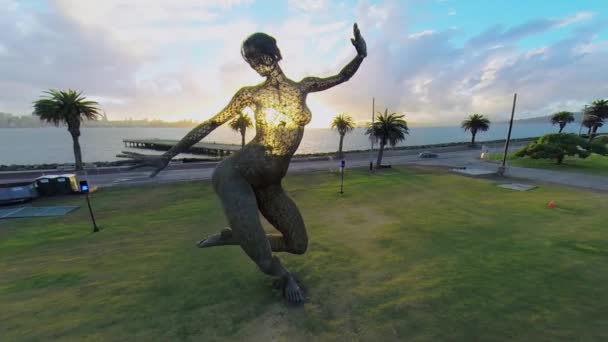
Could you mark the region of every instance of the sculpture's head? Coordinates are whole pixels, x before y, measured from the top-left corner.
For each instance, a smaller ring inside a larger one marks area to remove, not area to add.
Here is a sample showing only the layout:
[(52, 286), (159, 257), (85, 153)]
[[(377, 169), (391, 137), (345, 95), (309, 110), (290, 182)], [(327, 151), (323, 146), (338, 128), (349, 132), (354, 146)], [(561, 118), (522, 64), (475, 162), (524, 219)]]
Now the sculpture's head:
[(242, 44), (241, 53), (243, 57), (252, 68), (262, 76), (269, 76), (276, 67), (282, 58), (279, 48), (277, 46), (275, 38), (264, 33), (254, 33), (247, 38)]

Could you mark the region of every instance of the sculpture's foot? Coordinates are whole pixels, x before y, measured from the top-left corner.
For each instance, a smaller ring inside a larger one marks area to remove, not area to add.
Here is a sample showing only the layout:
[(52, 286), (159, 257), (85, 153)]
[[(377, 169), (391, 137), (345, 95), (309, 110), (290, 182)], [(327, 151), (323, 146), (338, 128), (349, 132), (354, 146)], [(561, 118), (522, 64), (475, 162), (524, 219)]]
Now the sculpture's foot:
[(228, 228), (227, 228), (218, 233), (210, 236), (205, 239), (201, 240), (197, 243), (197, 247), (201, 248), (205, 248), (230, 244), (232, 244), (233, 240), (232, 235), (232, 231)]
[(295, 278), (291, 275), (287, 275), (284, 280), (283, 295), (287, 302), (291, 304), (300, 304), (304, 302), (305, 298), (304, 292), (302, 288), (298, 284)]

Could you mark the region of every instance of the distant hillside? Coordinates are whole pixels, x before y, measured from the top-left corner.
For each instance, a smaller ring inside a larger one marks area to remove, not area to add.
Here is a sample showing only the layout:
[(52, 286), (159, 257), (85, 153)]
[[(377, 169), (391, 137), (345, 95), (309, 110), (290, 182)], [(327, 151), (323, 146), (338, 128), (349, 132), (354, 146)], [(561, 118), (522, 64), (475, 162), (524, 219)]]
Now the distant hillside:
[[(541, 116), (523, 119), (516, 119), (515, 118), (514, 123), (525, 124), (537, 124), (542, 123), (540, 124), (550, 123), (550, 119), (551, 115), (547, 115), (545, 116)], [(580, 123), (582, 119), (582, 113), (580, 112), (574, 112), (575, 121), (576, 123)], [(507, 123), (510, 121), (501, 121), (497, 123)]]
[(16, 115), (5, 113), (0, 112), (0, 128), (37, 128), (45, 126), (38, 118), (31, 115)]
[[(82, 127), (94, 128), (103, 127), (126, 127), (149, 128), (163, 128), (167, 127), (174, 128), (188, 128), (196, 126), (198, 123), (190, 120), (185, 120), (173, 122), (169, 122), (158, 120), (150, 120), (146, 119), (136, 120), (132, 119), (120, 120), (108, 120), (105, 116), (102, 119), (94, 121), (87, 121), (83, 122)], [(37, 116), (31, 115), (16, 115), (0, 112), (0, 128), (29, 128), (52, 127), (53, 125), (41, 121)]]

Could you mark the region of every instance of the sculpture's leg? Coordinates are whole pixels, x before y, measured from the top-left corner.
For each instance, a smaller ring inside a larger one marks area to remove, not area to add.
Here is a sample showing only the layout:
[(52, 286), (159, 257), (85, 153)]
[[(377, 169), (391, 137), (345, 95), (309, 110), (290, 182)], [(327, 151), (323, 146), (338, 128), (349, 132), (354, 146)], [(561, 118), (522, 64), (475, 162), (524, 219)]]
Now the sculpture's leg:
[[(273, 185), (265, 188), (254, 190), (256, 195), (258, 207), (260, 211), (264, 216), (281, 234), (266, 234), (273, 252), (287, 252), (295, 254), (302, 254), (307, 250), (308, 240), (306, 229), (303, 220), (297, 207), (293, 201), (289, 198), (280, 185)], [(212, 235), (205, 239), (198, 242), (196, 246), (203, 248), (226, 245), (241, 245), (235, 238), (230, 228), (225, 228), (219, 233)]]
[(213, 177), (213, 185), (221, 200), (223, 208), (232, 230), (233, 238), (240, 243), (241, 247), (250, 258), (257, 264), (261, 271), (272, 276), (281, 277), (284, 281), (284, 296), (289, 302), (296, 303), (302, 302), (304, 298), (303, 292), (299, 287), (291, 274), (282, 265), (279, 259), (273, 255), (269, 241), (259, 219), (256, 197), (252, 187), (246, 181), (231, 165), (232, 161), (227, 159), (219, 166)]
[(268, 234), (267, 236), (273, 251), (283, 251), (295, 254), (302, 254), (307, 250), (308, 240), (306, 229), (301, 215), (296, 205), (287, 195), (279, 183), (262, 189), (255, 189), (259, 209), (264, 216), (281, 234)]

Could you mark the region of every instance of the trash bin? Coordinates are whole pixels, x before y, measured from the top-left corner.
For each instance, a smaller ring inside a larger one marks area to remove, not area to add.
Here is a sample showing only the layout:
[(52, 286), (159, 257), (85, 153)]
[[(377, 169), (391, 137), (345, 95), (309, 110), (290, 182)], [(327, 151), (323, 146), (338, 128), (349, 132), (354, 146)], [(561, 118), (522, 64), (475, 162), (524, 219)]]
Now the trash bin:
[(54, 194), (54, 190), (53, 185), (52, 185), (50, 176), (42, 176), (40, 177), (35, 179), (35, 186), (38, 192), (41, 196), (51, 196)]
[(79, 186), (78, 181), (75, 174), (63, 174), (56, 178), (56, 182), (57, 191), (62, 194), (76, 193), (79, 192)]
[(42, 176), (36, 179), (35, 184), (39, 194), (43, 196), (49, 196), (70, 194), (78, 191), (78, 183), (75, 174), (65, 174), (63, 175), (54, 175)]

